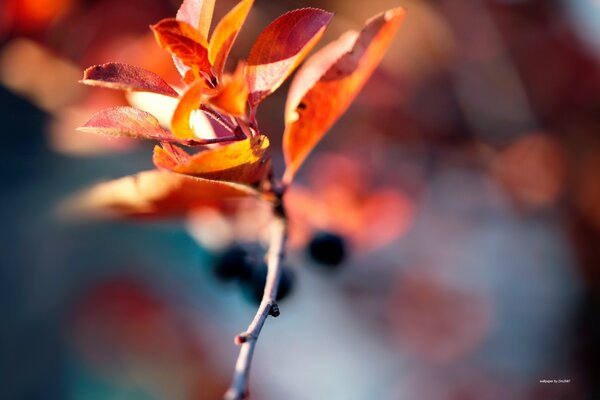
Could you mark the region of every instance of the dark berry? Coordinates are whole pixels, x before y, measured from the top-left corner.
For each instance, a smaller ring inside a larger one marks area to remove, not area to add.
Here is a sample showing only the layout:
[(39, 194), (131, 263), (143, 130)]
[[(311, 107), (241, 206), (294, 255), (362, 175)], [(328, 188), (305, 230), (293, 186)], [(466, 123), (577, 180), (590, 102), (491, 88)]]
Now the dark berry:
[[(244, 293), (253, 303), (259, 304), (262, 299), (266, 282), (268, 268), (265, 263), (260, 263), (254, 267), (250, 279), (242, 281)], [(290, 267), (283, 266), (281, 270), (281, 274), (279, 286), (277, 293), (276, 300), (280, 301), (284, 299), (289, 295), (293, 288), (295, 277), (294, 271)]]
[(242, 247), (238, 245), (231, 245), (218, 256), (214, 264), (214, 275), (220, 280), (226, 282), (239, 278), (240, 279), (247, 279), (252, 273), (252, 267), (249, 262), (247, 251)]
[(343, 237), (337, 234), (329, 232), (320, 232), (315, 234), (308, 245), (308, 253), (314, 261), (325, 266), (336, 267), (340, 265), (345, 259), (347, 255), (347, 246)]

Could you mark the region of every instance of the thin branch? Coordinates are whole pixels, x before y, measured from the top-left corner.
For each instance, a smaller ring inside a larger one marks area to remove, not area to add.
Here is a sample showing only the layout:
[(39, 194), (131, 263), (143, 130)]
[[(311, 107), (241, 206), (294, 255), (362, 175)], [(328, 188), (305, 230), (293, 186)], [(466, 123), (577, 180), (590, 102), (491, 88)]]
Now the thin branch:
[(245, 137), (250, 137), (254, 136), (254, 132), (249, 128), (246, 121), (241, 118), (237, 117), (235, 118), (239, 128), (240, 128)]
[(203, 104), (200, 107), (200, 109), (210, 116), (213, 119), (230, 132), (234, 133), (236, 129), (236, 127), (234, 126), (218, 112), (212, 108), (209, 107)]
[(255, 131), (259, 131), (258, 124), (258, 122), (256, 118), (256, 107), (251, 105), (249, 105), (249, 119), (250, 127), (254, 129)]
[(271, 240), (267, 257), (268, 271), (263, 296), (255, 317), (246, 330), (235, 338), (235, 343), (241, 346), (237, 361), (231, 386), (225, 395), (225, 400), (240, 400), (248, 397), (249, 375), (255, 346), (265, 321), (270, 314), (276, 318), (279, 314), (279, 309), (276, 302), (277, 292), (281, 276), (281, 266), (284, 255), (287, 236), (287, 219), (281, 203), (281, 196), (278, 196), (278, 202), (274, 208), (275, 216), (271, 226)]
[(224, 137), (211, 138), (203, 139), (200, 138), (196, 139), (179, 139), (175, 138), (163, 139), (161, 141), (170, 143), (174, 143), (179, 144), (190, 147), (199, 146), (229, 142), (234, 141), (239, 141), (240, 139), (236, 136), (226, 136)]

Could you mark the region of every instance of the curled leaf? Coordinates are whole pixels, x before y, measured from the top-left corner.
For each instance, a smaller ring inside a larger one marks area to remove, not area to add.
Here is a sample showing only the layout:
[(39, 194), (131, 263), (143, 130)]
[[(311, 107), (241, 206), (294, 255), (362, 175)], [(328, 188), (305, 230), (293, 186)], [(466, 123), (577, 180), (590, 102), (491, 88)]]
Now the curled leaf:
[(243, 0), (231, 10), (223, 17), (216, 27), (211, 37), (208, 48), (209, 60), (213, 66), (219, 78), (223, 71), (229, 53), (238, 34), (241, 29), (252, 6), (254, 0)]
[(263, 176), (265, 163), (265, 154), (269, 146), (269, 141), (267, 137), (261, 136), (247, 139), (200, 152), (191, 156), (176, 146), (166, 144), (154, 148), (154, 162), (157, 167), (188, 175), (216, 180), (250, 184), (258, 182)]
[(174, 138), (171, 133), (161, 127), (158, 120), (152, 115), (144, 111), (130, 107), (113, 107), (101, 111), (95, 114), (77, 130), (84, 132), (95, 133), (113, 136), (123, 136), (128, 137), (150, 139), (162, 141), (170, 141)]
[(202, 95), (207, 87), (203, 80), (199, 80), (194, 82), (190, 85), (182, 96), (173, 114), (171, 125), (171, 129), (175, 137), (182, 139), (193, 139), (197, 137), (195, 131), (191, 125), (191, 114), (200, 107)]
[(101, 217), (157, 217), (180, 216), (198, 208), (217, 207), (228, 201), (258, 195), (256, 191), (248, 186), (227, 182), (223, 182), (198, 178), (159, 170), (151, 170), (111, 181), (98, 184), (71, 199), (64, 204), (61, 211), (63, 215), (88, 217), (92, 216)]
[(287, 167), (283, 180), (289, 184), (298, 169), (310, 152), (322, 138), (327, 131), (348, 108), (382, 59), (403, 19), (405, 13), (403, 8), (396, 8), (378, 15), (370, 20), (358, 35), (352, 33), (344, 35), (340, 40), (324, 48), (313, 56), (298, 73), (293, 82), (286, 106), (286, 127), (283, 140), (283, 148)]
[(176, 17), (177, 20), (183, 21), (195, 28), (201, 34), (205, 41), (207, 41), (214, 9), (215, 0), (184, 0), (177, 12)]
[(250, 105), (255, 106), (267, 96), (276, 90), (302, 61), (321, 37), (334, 14), (315, 8), (305, 8), (289, 12), (281, 16), (270, 24), (260, 35), (251, 49), (246, 70), (247, 78), (250, 90)]
[(210, 99), (210, 103), (216, 107), (234, 116), (242, 116), (245, 114), (248, 96), (248, 88), (244, 73), (244, 64), (240, 63), (233, 75), (228, 75), (224, 76), (219, 93)]
[(103, 87), (120, 90), (150, 92), (173, 97), (177, 97), (178, 93), (159, 76), (155, 73), (139, 67), (121, 63), (108, 63), (93, 66), (85, 70), (83, 80), (80, 81), (86, 85)]
[(174, 19), (164, 19), (151, 27), (154, 33), (155, 38), (159, 45), (174, 56), (175, 63), (183, 76), (187, 70), (183, 71), (177, 61), (185, 66), (203, 73), (207, 75), (211, 74), (211, 66), (208, 57), (208, 45), (205, 38), (192, 26), (186, 22)]

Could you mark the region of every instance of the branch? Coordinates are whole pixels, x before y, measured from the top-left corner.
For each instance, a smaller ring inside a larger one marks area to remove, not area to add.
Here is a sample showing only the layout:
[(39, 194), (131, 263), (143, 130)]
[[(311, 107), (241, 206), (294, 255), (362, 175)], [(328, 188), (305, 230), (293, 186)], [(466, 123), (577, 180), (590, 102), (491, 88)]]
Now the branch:
[(211, 117), (222, 126), (229, 131), (229, 132), (234, 133), (236, 129), (236, 127), (234, 126), (229, 122), (218, 112), (212, 108), (202, 104), (199, 108)]
[(255, 136), (254, 131), (251, 130), (248, 126), (246, 122), (241, 118), (236, 118), (236, 121), (244, 137), (250, 137)]
[(235, 338), (235, 343), (241, 346), (237, 361), (231, 386), (225, 395), (225, 400), (240, 400), (248, 397), (248, 388), (249, 374), (255, 346), (265, 321), (270, 314), (274, 317), (279, 316), (279, 310), (276, 300), (281, 274), (281, 266), (284, 255), (287, 232), (287, 219), (281, 203), (281, 196), (278, 196), (278, 203), (274, 208), (275, 216), (271, 226), (271, 240), (267, 258), (268, 271), (263, 296), (255, 317), (246, 330)]
[(184, 139), (172, 138), (160, 140), (163, 142), (174, 143), (190, 147), (203, 146), (211, 144), (215, 144), (233, 141), (239, 141), (240, 139), (236, 136), (228, 136), (224, 137), (221, 137), (205, 139), (200, 138), (192, 139)]

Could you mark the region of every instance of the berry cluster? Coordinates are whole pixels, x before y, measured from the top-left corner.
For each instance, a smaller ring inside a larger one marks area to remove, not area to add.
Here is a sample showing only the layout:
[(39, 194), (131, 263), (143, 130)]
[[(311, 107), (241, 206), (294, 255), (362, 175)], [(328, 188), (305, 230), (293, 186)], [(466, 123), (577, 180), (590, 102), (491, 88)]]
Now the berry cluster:
[[(237, 281), (241, 286), (243, 292), (248, 299), (254, 303), (259, 304), (262, 298), (266, 281), (268, 267), (264, 260), (257, 256), (256, 251), (248, 246), (244, 246), (240, 244), (232, 244), (221, 253), (216, 259), (213, 267), (213, 271), (216, 277), (221, 281), (226, 282)], [(280, 301), (286, 298), (292, 291), (295, 279), (294, 271), (289, 266), (283, 266), (281, 270), (281, 276), (276, 300)]]
[[(266, 263), (261, 256), (261, 250), (249, 244), (234, 243), (229, 246), (217, 256), (213, 265), (213, 273), (218, 280), (225, 283), (234, 281), (239, 283), (245, 296), (252, 302), (257, 304), (261, 301), (265, 287), (268, 268)], [(337, 270), (346, 258), (348, 249), (344, 238), (336, 233), (328, 232), (319, 232), (314, 235), (307, 247), (307, 253), (316, 264), (330, 270)], [(287, 298), (293, 290), (295, 282), (295, 273), (291, 267), (283, 265), (277, 296), (277, 302)]]

